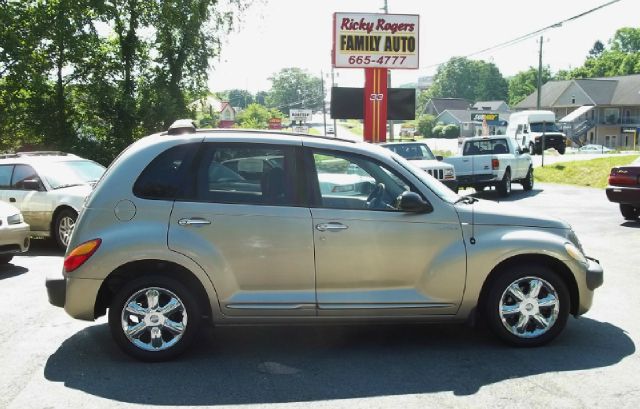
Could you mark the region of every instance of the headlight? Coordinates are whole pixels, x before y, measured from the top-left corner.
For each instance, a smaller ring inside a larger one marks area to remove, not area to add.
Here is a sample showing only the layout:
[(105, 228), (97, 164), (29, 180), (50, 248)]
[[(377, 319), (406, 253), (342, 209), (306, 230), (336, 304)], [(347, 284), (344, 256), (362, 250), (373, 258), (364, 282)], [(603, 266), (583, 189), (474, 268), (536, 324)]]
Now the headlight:
[(565, 243), (565, 248), (567, 252), (568, 255), (577, 261), (583, 264), (587, 264), (587, 260), (583, 254), (574, 244), (570, 243)]
[(445, 169), (444, 172), (444, 177), (447, 178), (453, 178), (455, 177), (455, 173), (454, 169)]
[(7, 218), (7, 221), (9, 225), (15, 224), (19, 224), (23, 222), (23, 218), (21, 213), (17, 213), (19, 214), (12, 215)]

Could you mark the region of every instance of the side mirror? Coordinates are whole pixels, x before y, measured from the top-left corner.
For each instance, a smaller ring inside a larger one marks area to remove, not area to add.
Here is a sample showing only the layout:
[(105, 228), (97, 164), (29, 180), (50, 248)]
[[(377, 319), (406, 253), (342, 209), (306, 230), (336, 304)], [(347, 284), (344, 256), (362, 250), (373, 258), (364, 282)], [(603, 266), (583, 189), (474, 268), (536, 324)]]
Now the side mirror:
[(29, 179), (27, 180), (23, 180), (21, 184), (24, 190), (30, 190), (39, 191), (40, 189), (40, 181), (37, 179)]
[(437, 161), (441, 161), (443, 160), (443, 156), (438, 155), (436, 156), (435, 157)]
[(421, 213), (427, 213), (433, 211), (433, 208), (431, 204), (423, 199), (420, 195), (414, 192), (405, 191), (397, 198), (397, 202), (396, 204), (398, 209), (406, 212)]

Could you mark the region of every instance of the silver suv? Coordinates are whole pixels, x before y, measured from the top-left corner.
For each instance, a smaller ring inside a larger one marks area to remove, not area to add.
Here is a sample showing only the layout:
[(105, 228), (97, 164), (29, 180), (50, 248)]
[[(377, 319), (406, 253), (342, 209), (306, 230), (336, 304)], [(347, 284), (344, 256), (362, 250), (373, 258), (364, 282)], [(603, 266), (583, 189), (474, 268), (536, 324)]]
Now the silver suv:
[(105, 170), (103, 166), (95, 162), (67, 153), (52, 151), (40, 151), (0, 155), (0, 199), (13, 205), (21, 211), (25, 221), (31, 228), (31, 235), (37, 237), (54, 237), (59, 247), (66, 249), (79, 212), (85, 199), (92, 190), (92, 185), (101, 177)]
[(129, 147), (108, 169), (80, 214), (65, 257), (63, 275), (47, 279), (49, 301), (77, 319), (92, 320), (107, 313), (113, 338), (125, 352), (144, 361), (170, 360), (190, 345), (204, 320), (215, 325), (281, 323), (342, 323), (410, 320), (464, 322), (480, 313), (499, 337), (514, 345), (531, 346), (547, 343), (561, 332), (569, 315), (583, 315), (591, 306), (594, 289), (602, 284), (603, 272), (597, 261), (585, 257), (577, 238), (568, 224), (551, 218), (530, 215), (490, 202), (460, 196), (395, 153), (375, 145), (324, 138), (262, 131), (198, 130), (188, 126), (141, 139)]

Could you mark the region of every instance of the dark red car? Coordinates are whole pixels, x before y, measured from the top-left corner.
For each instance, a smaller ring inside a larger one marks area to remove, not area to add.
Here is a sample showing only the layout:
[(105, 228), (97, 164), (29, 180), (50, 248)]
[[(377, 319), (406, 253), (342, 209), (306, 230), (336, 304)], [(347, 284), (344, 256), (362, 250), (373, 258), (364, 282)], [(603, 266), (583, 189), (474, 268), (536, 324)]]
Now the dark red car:
[(640, 159), (630, 165), (612, 168), (608, 180), (609, 185), (606, 190), (609, 201), (619, 203), (622, 216), (627, 220), (637, 220), (640, 216)]

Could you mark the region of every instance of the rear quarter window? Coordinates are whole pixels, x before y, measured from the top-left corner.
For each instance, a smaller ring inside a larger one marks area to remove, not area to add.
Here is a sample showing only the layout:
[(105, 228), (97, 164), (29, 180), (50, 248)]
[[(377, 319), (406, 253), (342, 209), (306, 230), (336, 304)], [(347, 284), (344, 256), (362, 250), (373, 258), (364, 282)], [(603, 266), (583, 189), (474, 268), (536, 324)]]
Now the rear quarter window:
[(159, 155), (145, 168), (136, 181), (133, 188), (133, 192), (135, 196), (146, 199), (167, 200), (175, 200), (183, 195), (183, 188), (189, 184), (186, 182), (192, 158), (200, 143), (194, 143), (173, 147), (163, 152)]

